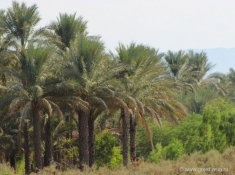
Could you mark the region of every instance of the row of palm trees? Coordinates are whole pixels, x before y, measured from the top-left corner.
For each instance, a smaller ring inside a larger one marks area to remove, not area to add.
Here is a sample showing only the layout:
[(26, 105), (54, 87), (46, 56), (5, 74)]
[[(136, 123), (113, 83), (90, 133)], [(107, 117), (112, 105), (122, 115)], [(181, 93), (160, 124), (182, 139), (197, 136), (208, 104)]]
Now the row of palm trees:
[[(79, 160), (81, 165), (93, 166), (95, 162), (95, 124), (98, 118), (108, 119), (113, 114), (117, 114), (122, 122), (122, 129), (123, 165), (127, 167), (129, 158), (129, 149), (131, 161), (136, 161), (136, 125), (145, 127), (151, 141), (151, 134), (146, 117), (149, 116), (161, 126), (161, 118), (165, 118), (170, 121), (176, 122), (187, 115), (187, 110), (185, 106), (174, 98), (175, 94), (180, 92), (189, 93), (194, 93), (197, 88), (204, 86), (216, 89), (222, 94), (226, 92), (219, 82), (224, 78), (219, 74), (206, 75), (213, 66), (209, 63), (205, 53), (183, 52), (169, 52), (165, 54), (160, 53), (154, 48), (140, 44), (131, 43), (128, 47), (120, 43), (116, 50), (118, 54), (106, 53), (104, 44), (98, 36), (90, 36), (87, 30), (87, 22), (73, 14), (60, 14), (56, 21), (43, 28), (36, 30), (36, 26), (40, 20), (38, 9), (36, 5), (28, 6), (24, 3), (12, 2), (12, 7), (0, 11), (0, 26), (1, 90), (1, 100), (0, 105), (4, 121), (8, 116), (15, 117), (18, 135), (14, 137), (19, 139), (23, 130), (24, 136), (24, 142), (25, 168), (26, 174), (30, 174), (30, 139), (34, 139), (34, 168), (40, 170), (45, 166), (49, 166), (52, 160), (52, 117), (57, 117), (62, 121), (75, 123), (78, 135)], [(33, 138), (28, 135), (29, 125), (33, 125)], [(42, 151), (42, 142), (44, 142), (44, 153)], [(45, 138), (42, 138), (42, 132), (45, 132)], [(44, 154), (44, 165), (42, 158)]]

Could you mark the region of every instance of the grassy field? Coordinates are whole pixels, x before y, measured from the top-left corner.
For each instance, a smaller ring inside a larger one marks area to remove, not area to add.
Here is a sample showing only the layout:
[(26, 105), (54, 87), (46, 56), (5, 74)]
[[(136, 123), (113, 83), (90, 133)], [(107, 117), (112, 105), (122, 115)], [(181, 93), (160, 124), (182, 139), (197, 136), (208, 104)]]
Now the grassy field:
[[(163, 161), (158, 164), (147, 162), (141, 159), (137, 163), (133, 165), (133, 164), (126, 168), (122, 167), (114, 170), (111, 170), (105, 167), (97, 169), (95, 167), (90, 169), (87, 168), (83, 173), (78, 170), (72, 169), (74, 170), (60, 171), (56, 170), (53, 165), (44, 169), (42, 172), (38, 173), (38, 175), (85, 175), (83, 174), (92, 175), (151, 175), (187, 175), (185, 174), (196, 175), (214, 174), (225, 175), (235, 175), (235, 148), (229, 148), (222, 154), (214, 150), (209, 152), (205, 154), (197, 153), (190, 155), (185, 155), (181, 157), (176, 161)], [(0, 175), (11, 175), (15, 174), (13, 170), (6, 164), (0, 164)], [(31, 175), (36, 175), (36, 173), (32, 173)]]

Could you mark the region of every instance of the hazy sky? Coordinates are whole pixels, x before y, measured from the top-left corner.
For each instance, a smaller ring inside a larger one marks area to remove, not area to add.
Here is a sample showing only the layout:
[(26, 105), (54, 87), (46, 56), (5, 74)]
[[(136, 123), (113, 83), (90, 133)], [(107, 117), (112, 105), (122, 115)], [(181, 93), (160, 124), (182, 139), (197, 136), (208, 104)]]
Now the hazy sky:
[[(133, 41), (137, 43), (142, 43), (160, 49), (160, 51), (186, 49), (230, 48), (235, 48), (235, 0), (149, 0), (65, 0), (23, 0), (29, 5), (35, 3), (38, 5), (42, 20), (40, 23), (41, 26), (48, 24), (53, 20), (62, 12), (72, 13), (76, 12), (78, 16), (83, 16), (84, 19), (88, 21), (88, 30), (91, 35), (100, 35), (105, 43), (108, 50), (114, 51), (120, 41), (126, 45)], [(0, 0), (0, 8), (5, 9), (11, 6), (11, 0)]]

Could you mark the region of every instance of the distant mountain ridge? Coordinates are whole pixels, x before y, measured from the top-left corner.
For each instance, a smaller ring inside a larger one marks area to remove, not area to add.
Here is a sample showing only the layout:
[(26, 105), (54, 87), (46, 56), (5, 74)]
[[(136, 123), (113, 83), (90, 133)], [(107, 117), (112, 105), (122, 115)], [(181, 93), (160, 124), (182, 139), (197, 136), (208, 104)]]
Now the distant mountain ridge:
[(209, 61), (213, 64), (215, 64), (215, 66), (211, 72), (215, 72), (228, 73), (228, 72), (230, 68), (234, 68), (235, 70), (235, 48), (214, 48), (210, 49), (192, 49), (196, 52), (200, 52), (203, 51), (207, 54)]

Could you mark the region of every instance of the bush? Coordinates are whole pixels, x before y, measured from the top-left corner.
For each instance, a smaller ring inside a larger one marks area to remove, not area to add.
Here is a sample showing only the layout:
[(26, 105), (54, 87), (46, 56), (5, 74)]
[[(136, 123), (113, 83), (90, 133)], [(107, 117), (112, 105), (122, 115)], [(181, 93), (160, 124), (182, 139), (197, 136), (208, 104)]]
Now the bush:
[(116, 159), (115, 157), (116, 155), (118, 160), (119, 159), (117, 155), (118, 155), (118, 148), (116, 148), (114, 147), (118, 144), (117, 143), (115, 136), (111, 134), (111, 133), (106, 130), (97, 135), (95, 142), (95, 149), (96, 163), (98, 167), (105, 166), (111, 165), (110, 164), (111, 160), (112, 162), (112, 166), (113, 166), (119, 161), (114, 159)]
[(221, 153), (225, 149), (231, 145), (234, 145), (235, 125), (234, 121), (235, 117), (235, 108), (233, 104), (222, 99), (217, 99), (207, 104), (204, 109), (203, 114), (203, 121), (199, 129), (200, 129), (200, 136), (202, 137), (204, 145), (203, 145), (202, 149), (204, 152), (208, 151), (212, 149), (216, 149), (220, 151)]
[(149, 155), (149, 159), (154, 162), (157, 163), (158, 163), (162, 160), (166, 158), (166, 153), (164, 148), (163, 150), (161, 143), (157, 143), (155, 147), (156, 147)]
[(179, 159), (177, 158), (185, 153), (185, 150), (183, 146), (182, 141), (181, 141), (177, 139), (173, 139), (168, 146), (167, 146), (163, 148), (160, 143), (156, 144), (156, 149), (151, 152), (149, 156), (149, 159), (154, 162), (156, 163), (160, 162), (160, 161), (165, 159), (174, 160)]
[(112, 169), (118, 168), (122, 165), (123, 159), (121, 152), (122, 148), (121, 150), (121, 147), (113, 147), (112, 153), (113, 153), (108, 166), (111, 170)]

